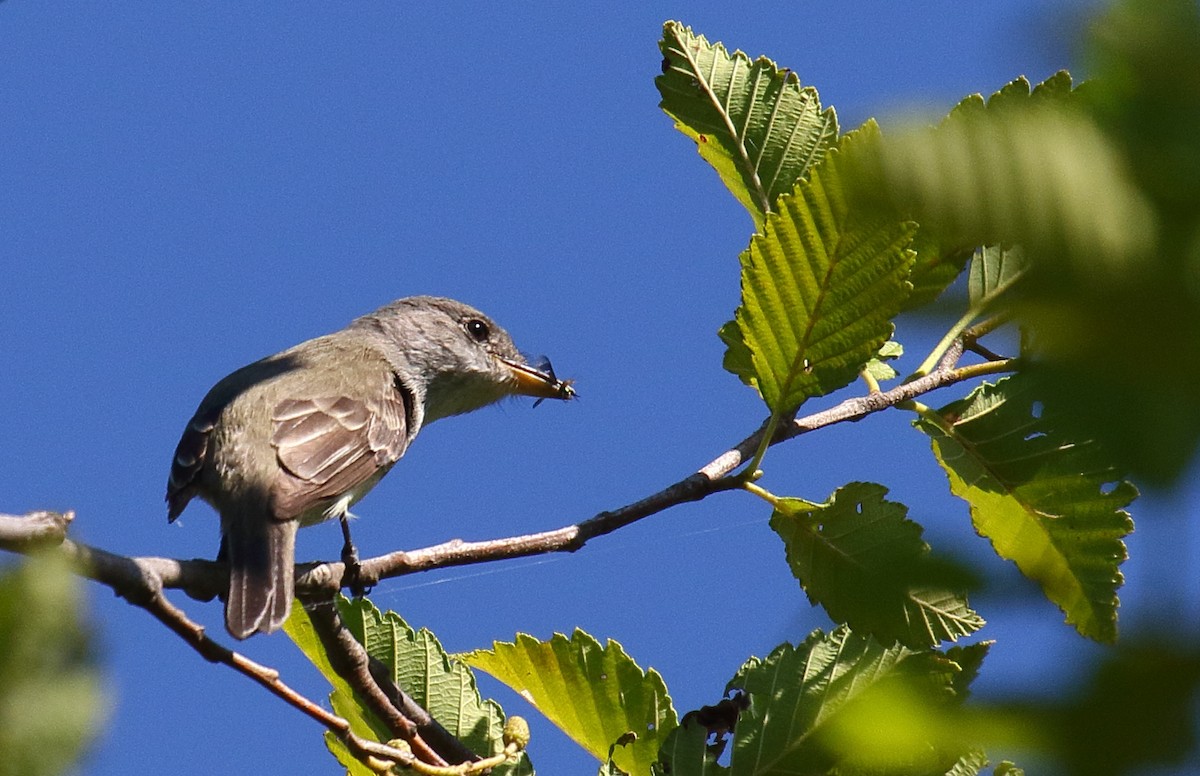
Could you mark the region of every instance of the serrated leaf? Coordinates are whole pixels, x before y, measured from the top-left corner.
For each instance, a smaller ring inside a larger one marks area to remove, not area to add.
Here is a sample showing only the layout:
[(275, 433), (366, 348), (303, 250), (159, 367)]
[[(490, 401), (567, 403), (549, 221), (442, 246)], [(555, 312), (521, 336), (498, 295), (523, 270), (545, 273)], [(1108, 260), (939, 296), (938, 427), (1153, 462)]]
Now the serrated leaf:
[[(331, 707), (336, 714), (347, 720), (353, 733), (367, 740), (386, 741), (392, 737), (386, 725), (356, 699), (353, 689), (333, 668), (306, 610), (299, 600), (293, 600), (291, 612), (283, 627), (285, 633), (333, 687), (330, 696)], [(376, 776), (375, 772), (354, 756), (341, 740), (329, 730), (325, 732), (326, 747), (351, 776)]]
[(1043, 408), (1028, 376), (1015, 376), (977, 388), (968, 397), (924, 414), (914, 423), (931, 437), (934, 453), (950, 479), (951, 490), (969, 503), (975, 529), (990, 540), (999, 556), (1013, 561), (1026, 576), (1038, 582), (1049, 599), (1058, 605), (1080, 633), (1102, 642), (1116, 639), (1117, 590), (1124, 580), (1118, 568), (1127, 556), (1122, 538), (1134, 528), (1125, 507), (1138, 495), (1136, 489), (1125, 480), (1096, 442), (1070, 437), (1061, 431), (1051, 408)]
[(801, 646), (781, 645), (765, 659), (752, 658), (738, 672), (728, 686), (747, 692), (749, 705), (738, 718), (729, 770), (735, 776), (826, 773), (829, 769), (869, 761), (874, 765), (889, 764), (888, 773), (926, 773), (937, 763), (944, 762), (947, 769), (960, 755), (941, 752), (941, 742), (930, 742), (922, 737), (920, 716), (896, 721), (912, 739), (898, 752), (889, 752), (875, 744), (888, 725), (868, 730), (859, 725), (876, 699), (885, 702), (899, 695), (936, 709), (957, 704), (952, 681), (960, 669), (939, 653), (910, 650), (902, 646), (885, 647), (842, 626), (827, 636), (817, 630)]
[[(338, 601), (339, 611), (346, 626), (369, 654), (391, 668), (393, 680), (449, 732), (475, 753), (486, 757), (503, 751), (502, 733), (505, 717), (497, 702), (480, 698), (473, 674), (467, 666), (451, 658), (432, 633), (425, 629), (413, 630), (396, 612), (382, 612), (366, 599), (350, 600), (340, 596)], [(288, 634), (335, 687), (330, 699), (337, 713), (350, 721), (356, 733), (384, 741), (391, 737), (382, 723), (357, 700), (349, 686), (332, 670), (308, 619), (297, 604), (284, 627)], [(523, 752), (518, 761), (500, 765), (492, 772), (509, 776), (526, 776), (534, 773), (529, 760)], [(354, 773), (371, 773), (370, 769), (354, 771), (355, 760), (336, 739), (327, 734), (327, 744), (340, 762)]]
[(663, 74), (655, 80), (663, 100), (659, 106), (676, 121), (676, 127), (697, 143), (699, 154), (715, 168), (724, 183), (760, 224), (782, 193), (789, 191), (823, 155), (836, 140), (839, 131), (833, 108), (822, 110), (816, 89), (801, 86), (796, 74), (762, 57), (753, 61), (740, 50), (730, 54), (721, 43), (712, 44), (678, 22), (666, 22), (659, 46), (664, 56)]
[(781, 499), (771, 518), (771, 526), (784, 540), (789, 564), (811, 602), (822, 606), (836, 622), (845, 622), (858, 633), (869, 633), (882, 643), (899, 642), (913, 648), (933, 646), (974, 632), (983, 626), (984, 620), (970, 608), (962, 588), (947, 584), (949, 575), (945, 566), (931, 561), (929, 546), (921, 539), (922, 527), (906, 518), (906, 506), (884, 500), (888, 489), (874, 483), (851, 483), (837, 490), (824, 506), (795, 499)]
[(1028, 267), (1028, 262), (1019, 246), (1006, 247), (1002, 246), (986, 246), (977, 249), (972, 257), (968, 279), (969, 300), (972, 306), (978, 306), (995, 297), (1011, 286), (1021, 277)]
[(950, 112), (943, 123), (959, 120), (974, 113), (990, 111), (1022, 110), (1031, 104), (1044, 103), (1062, 106), (1068, 105), (1076, 97), (1070, 73), (1063, 69), (1035, 86), (1024, 76), (1020, 76), (1002, 87), (985, 100), (980, 93), (970, 95), (960, 101)]
[(953, 767), (946, 772), (946, 776), (977, 776), (988, 764), (988, 760), (984, 751), (974, 750), (965, 754), (955, 763)]
[(93, 738), (104, 716), (104, 699), (90, 636), (81, 619), (82, 607), (79, 579), (72, 574), (63, 555), (51, 554), (29, 558), (0, 572), (0, 773), (4, 776), (46, 776), (71, 771), (86, 744)]
[(718, 336), (726, 345), (726, 349), (723, 359), (723, 368), (736, 375), (746, 384), (755, 387), (753, 355), (743, 339), (741, 329), (736, 320), (729, 320), (719, 329)]
[[(742, 254), (742, 302), (721, 336), (731, 345), (725, 360), (746, 383), (756, 386), (773, 413), (789, 413), (807, 398), (826, 394), (851, 382), (889, 338), (893, 330), (891, 319), (899, 312), (910, 289), (906, 279), (914, 257), (908, 248), (917, 225), (881, 217), (862, 217), (850, 211), (843, 191), (841, 166), (854, 163), (857, 150), (878, 141), (879, 128), (871, 122), (844, 137), (840, 146), (791, 193), (780, 199), (778, 213), (769, 214), (763, 231)], [(741, 345), (750, 353), (748, 363)]]
[(611, 756), (615, 765), (633, 776), (648, 775), (664, 740), (679, 723), (661, 676), (652, 669), (643, 671), (624, 651), (620, 644), (610, 639), (604, 646), (578, 628), (570, 638), (558, 633), (546, 642), (525, 634), (518, 634), (514, 643), (496, 642), (491, 650), (479, 650), (461, 656), (468, 664), (487, 672), (523, 696), (570, 737), (604, 763)]
[(949, 245), (1019, 244), (1040, 256), (1052, 256), (1086, 272), (1109, 271), (1124, 272), (1153, 245), (1155, 226), (1151, 211), (1130, 177), (1120, 151), (1071, 98), (1069, 75), (1062, 73), (1030, 92), (1028, 82), (1020, 78), (985, 102), (977, 95), (964, 99), (937, 128), (891, 133), (881, 145), (878, 166), (861, 180), (855, 193), (910, 214)]

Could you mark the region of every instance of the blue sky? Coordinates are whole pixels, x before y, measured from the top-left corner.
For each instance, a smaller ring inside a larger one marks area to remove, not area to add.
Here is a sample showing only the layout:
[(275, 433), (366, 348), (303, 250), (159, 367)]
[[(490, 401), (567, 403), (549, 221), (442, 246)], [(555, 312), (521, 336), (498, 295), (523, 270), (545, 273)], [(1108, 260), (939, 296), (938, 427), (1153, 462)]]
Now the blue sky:
[[(666, 18), (797, 70), (850, 129), (869, 117), (937, 116), (968, 92), (994, 90), (1021, 73), (1036, 81), (1076, 62), (1070, 17), (1087, 3), (993, 2), (563, 3), (183, 3), (81, 4), (9, 0), (0, 4), (0, 355), (6, 374), (0, 382), (0, 511), (76, 509), (75, 537), (122, 554), (213, 557), (217, 544), (216, 517), (198, 502), (172, 527), (161, 501), (171, 454), (184, 424), (211, 383), (242, 364), (332, 329), (392, 299), (422, 292), (457, 297), (492, 314), (526, 351), (551, 355), (559, 375), (575, 378), (582, 399), (570, 405), (513, 402), (426, 428), (400, 465), (359, 507), (355, 536), (364, 554), (555, 528), (637, 499), (699, 468), (757, 427), (765, 413), (757, 396), (722, 369), (717, 330), (738, 304), (738, 254), (748, 241), (752, 221), (657, 107), (658, 37)], [(372, 599), (436, 633), (451, 650), (473, 649), (524, 631), (543, 637), (580, 626), (662, 672), (680, 713), (717, 699), (742, 660), (829, 624), (789, 575), (763, 503), (744, 495), (724, 494), (652, 518), (575, 553), (389, 580)], [(209, 666), (145, 614), (94, 585), (87, 589), (106, 676), (111, 718), (80, 770), (89, 774), (228, 772), (240, 765), (335, 772), (316, 725), (230, 670)], [(1054, 692), (1101, 650), (1077, 637), (1045, 599), (1017, 597), (1031, 587), (977, 538), (907, 415), (897, 412), (797, 440), (767, 456), (765, 486), (818, 501), (847, 480), (879, 481), (923, 523), (933, 544), (971, 562), (991, 584), (976, 603), (998, 643), (978, 685), (985, 693)], [(1126, 631), (1196, 609), (1197, 582), (1183, 582), (1197, 543), (1178, 518), (1193, 490), (1139, 500), (1122, 615)], [(591, 759), (495, 683), (484, 683), (508, 710), (536, 720), (531, 755), (542, 773), (594, 773)], [(324, 697), (323, 683), (282, 634), (248, 641), (243, 650), (313, 697)], [(911, 369), (957, 312), (900, 322)], [(336, 558), (341, 536), (333, 524), (302, 532), (300, 559)], [(219, 605), (175, 599), (223, 638)]]

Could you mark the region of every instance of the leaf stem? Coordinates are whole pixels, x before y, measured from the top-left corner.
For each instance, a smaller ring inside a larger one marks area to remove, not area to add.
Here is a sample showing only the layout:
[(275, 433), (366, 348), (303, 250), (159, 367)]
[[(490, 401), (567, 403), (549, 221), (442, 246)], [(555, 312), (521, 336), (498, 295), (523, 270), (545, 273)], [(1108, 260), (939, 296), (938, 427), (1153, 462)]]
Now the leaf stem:
[[(1015, 285), (1024, 276), (1025, 272), (1018, 272), (990, 292), (970, 305), (969, 309), (951, 328), (915, 372), (907, 378), (905, 382), (929, 375), (943, 355), (961, 335), (965, 334), (972, 321), (979, 317), (997, 298)], [(1006, 322), (1010, 316), (1007, 312), (1002, 312), (982, 322), (973, 329), (969, 338), (973, 341)]]
[(986, 375), (1015, 371), (1019, 362), (1018, 358), (1009, 358), (997, 361), (990, 361), (956, 368), (953, 373), (957, 379), (964, 380)]
[(779, 412), (772, 412), (763, 430), (761, 439), (748, 466), (740, 473), (744, 484), (750, 484), (759, 477), (761, 463), (769, 447), (779, 425)]
[(979, 307), (973, 305), (946, 333), (914, 373), (904, 380), (908, 382), (930, 374), (946, 352), (979, 315), (980, 311)]
[(777, 507), (780, 498), (764, 488), (752, 482), (746, 481), (742, 481), (742, 488), (748, 492), (761, 498), (769, 503), (773, 507)]
[(860, 377), (866, 385), (869, 393), (874, 394), (879, 393), (881, 390), (879, 382), (873, 377), (868, 370), (865, 369), (860, 372)]
[(1011, 313), (1006, 311), (990, 317), (969, 328), (964, 335), (972, 339), (979, 339), (1010, 321), (1013, 317)]

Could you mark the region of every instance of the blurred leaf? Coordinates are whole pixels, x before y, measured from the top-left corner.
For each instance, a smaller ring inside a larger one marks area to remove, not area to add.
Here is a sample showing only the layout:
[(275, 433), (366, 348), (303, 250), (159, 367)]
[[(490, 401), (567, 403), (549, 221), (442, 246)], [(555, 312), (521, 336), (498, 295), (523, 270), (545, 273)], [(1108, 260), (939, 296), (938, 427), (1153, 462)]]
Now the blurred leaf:
[(742, 254), (742, 301), (733, 320), (722, 329), (722, 338), (731, 345), (725, 363), (735, 368), (742, 380), (757, 387), (772, 412), (785, 414), (794, 410), (808, 397), (824, 395), (853, 381), (864, 364), (877, 354), (893, 331), (891, 320), (899, 311), (910, 289), (906, 279), (914, 258), (908, 249), (916, 224), (880, 218), (861, 218), (849, 209), (843, 193), (840, 169), (865, 144), (877, 141), (879, 128), (872, 122), (860, 129), (847, 135), (820, 166), (779, 202), (779, 212), (769, 214), (763, 231)]
[[(1037, 279), (1018, 311), (1036, 347), (1043, 392), (1077, 416), (1079, 426), (1100, 437), (1140, 481), (1163, 485), (1174, 483), (1195, 456), (1200, 439), (1200, 403), (1196, 403), (1194, 387), (1200, 380), (1200, 209), (1195, 205), (1200, 199), (1200, 8), (1191, 0), (1125, 0), (1113, 3), (1092, 28), (1087, 54), (1095, 77), (1081, 88), (1084, 105), (1128, 161), (1130, 175), (1154, 210), (1157, 240), (1146, 242), (1130, 272), (1113, 272), (1103, 263), (1075, 264), (1034, 255)], [(1097, 194), (1089, 187), (1075, 199), (1089, 203)]]
[(904, 310), (914, 309), (933, 302), (961, 273), (973, 253), (973, 248), (945, 244), (933, 229), (923, 228), (916, 232), (911, 248), (917, 253), (910, 280), (913, 286), (913, 291), (903, 305)]
[(557, 726), (603, 763), (611, 756), (615, 766), (634, 776), (648, 775), (668, 734), (679, 724), (662, 678), (652, 669), (643, 672), (616, 641), (609, 640), (603, 648), (595, 638), (577, 629), (570, 638), (557, 633), (548, 641), (540, 641), (526, 634), (518, 634), (514, 643), (496, 642), (491, 650), (479, 650), (460, 656), (465, 662), (487, 672), (523, 696)]
[(1065, 759), (1068, 773), (1077, 776), (1117, 776), (1122, 774), (1147, 772), (1148, 766), (1182, 765), (1196, 750), (1195, 714), (1200, 686), (1200, 655), (1195, 650), (1160, 642), (1145, 641), (1125, 646), (1108, 655), (1074, 698), (1059, 706), (1054, 739)]
[[(924, 713), (913, 710), (948, 708), (957, 704), (953, 681), (960, 668), (938, 652), (915, 652), (902, 646), (884, 647), (841, 626), (827, 636), (817, 630), (801, 646), (781, 645), (765, 659), (752, 658), (735, 674), (728, 687), (746, 691), (750, 704), (737, 720), (729, 772), (738, 776), (790, 773), (825, 773), (836, 767), (839, 773), (857, 773), (865, 764), (896, 774), (944, 773), (967, 751), (960, 741), (952, 741), (953, 752), (947, 749), (947, 740), (931, 740), (924, 732)], [(891, 699), (906, 698), (905, 716), (888, 716), (897, 707)], [(705, 742), (696, 732), (689, 740), (695, 747)]]
[(81, 622), (82, 606), (78, 579), (69, 570), (60, 554), (31, 557), (0, 572), (0, 773), (4, 776), (39, 776), (62, 773), (71, 768), (96, 733), (103, 717), (101, 682), (93, 660), (91, 637)]
[(882, 643), (899, 642), (913, 648), (933, 646), (977, 631), (985, 622), (969, 606), (962, 588), (948, 586), (948, 568), (931, 560), (929, 546), (921, 539), (922, 527), (907, 518), (905, 505), (883, 500), (888, 489), (874, 483), (851, 483), (837, 490), (826, 504), (818, 505), (796, 499), (781, 499), (772, 515), (771, 526), (785, 542), (788, 562), (812, 603), (822, 605), (834, 621), (846, 623), (858, 633), (869, 633)]
[(946, 776), (977, 776), (988, 763), (986, 755), (981, 751), (970, 751), (959, 759), (950, 770), (946, 771)]
[(1166, 256), (1161, 256), (1174, 264), (1184, 258), (1194, 240), (1200, 213), (1195, 204), (1200, 200), (1200, 10), (1194, 0), (1123, 0), (1111, 4), (1091, 27), (1087, 57), (1094, 80), (1080, 89), (1091, 112), (1129, 155), (1134, 178), (1157, 207), (1165, 234)]
[(1200, 381), (1200, 207), (1200, 20), (1196, 2), (1126, 0), (1116, 3), (1095, 27), (1091, 49), (1098, 77), (1072, 92), (1068, 74), (1060, 73), (1035, 89), (1019, 78), (986, 101), (978, 95), (963, 100), (937, 128), (891, 133), (881, 142), (878, 160), (861, 165), (850, 196), (859, 207), (911, 213), (937, 242), (948, 245), (1021, 245), (1030, 266), (1029, 278), (1006, 303), (1034, 347), (1029, 359), (1039, 372), (1043, 396), (1067, 410), (1081, 433), (1101, 439), (1127, 470), (1149, 483), (1171, 484), (1200, 447), (1200, 405), (1193, 400), (1191, 386)]
[(1066, 106), (1079, 97), (1078, 93), (1073, 89), (1072, 78), (1068, 71), (1061, 70), (1036, 86), (1032, 86), (1025, 76), (1020, 76), (1007, 84), (993, 94), (985, 101), (981, 94), (977, 93), (962, 99), (950, 112), (943, 123), (958, 121), (977, 113), (1000, 112), (1011, 110), (1023, 110), (1032, 105), (1049, 105)]
[(996, 767), (993, 772), (993, 776), (1025, 776), (1025, 770), (1017, 766), (1013, 763), (1008, 761), (1001, 761)]
[(889, 340), (883, 344), (879, 351), (864, 367), (864, 371), (878, 382), (894, 379), (897, 375), (895, 369), (887, 362), (903, 356), (903, 346), (894, 340)]
[(949, 477), (952, 491), (969, 503), (976, 531), (990, 539), (999, 556), (1014, 561), (1026, 576), (1038, 582), (1049, 599), (1058, 605), (1080, 633), (1103, 642), (1116, 639), (1116, 590), (1124, 580), (1117, 567), (1128, 557), (1122, 539), (1134, 526), (1124, 508), (1138, 495), (1136, 489), (1125, 480), (1096, 442), (1064, 435), (1053, 408), (1043, 407), (1029, 377), (1017, 376), (979, 387), (970, 395), (939, 410), (924, 412), (914, 424), (931, 436), (934, 453)]
[(960, 672), (953, 678), (953, 688), (957, 696), (964, 701), (969, 695), (969, 686), (979, 674), (982, 664), (994, 642), (990, 641), (985, 641), (969, 645), (951, 647), (945, 651), (946, 657), (951, 660), (960, 668)]
[[(485, 757), (503, 751), (502, 733), (505, 717), (497, 702), (480, 698), (473, 673), (467, 666), (452, 659), (429, 630), (414, 631), (394, 611), (382, 612), (366, 599), (350, 600), (340, 596), (337, 606), (345, 624), (370, 655), (391, 668), (393, 681), (423, 707), (444, 727), (477, 754)], [(335, 689), (331, 696), (335, 711), (351, 721), (356, 733), (361, 733), (365, 724), (371, 738), (382, 741), (392, 738), (385, 727), (355, 699), (352, 691), (332, 670), (309, 620), (297, 603), (284, 628), (319, 670), (329, 678)], [(339, 761), (354, 773), (371, 773), (370, 769), (355, 770), (353, 758), (331, 734), (326, 735), (327, 744)], [(517, 762), (503, 764), (491, 772), (508, 776), (533, 774), (529, 759), (523, 753)]]
[(1064, 98), (1062, 73), (1052, 83), (1029, 94), (1027, 82), (1017, 81), (992, 98), (985, 108), (980, 98), (964, 100), (939, 127), (889, 134), (880, 145), (876, 165), (864, 164), (857, 191), (867, 203), (886, 198), (891, 206), (910, 214), (951, 245), (1020, 244), (1039, 255), (1054, 256), (1097, 272), (1127, 273), (1136, 259), (1149, 253), (1156, 232), (1153, 217), (1146, 201), (1131, 182), (1123, 155), (1075, 103)]
[(796, 74), (762, 57), (754, 61), (738, 50), (731, 55), (721, 43), (712, 44), (679, 22), (667, 21), (659, 47), (664, 55), (663, 74), (655, 80), (662, 97), (661, 108), (676, 121), (676, 127), (697, 143), (699, 154), (715, 168), (726, 185), (761, 226), (767, 213), (775, 209), (776, 200), (795, 185), (837, 140), (838, 130), (834, 109), (821, 109), (818, 93), (811, 87), (801, 87)]

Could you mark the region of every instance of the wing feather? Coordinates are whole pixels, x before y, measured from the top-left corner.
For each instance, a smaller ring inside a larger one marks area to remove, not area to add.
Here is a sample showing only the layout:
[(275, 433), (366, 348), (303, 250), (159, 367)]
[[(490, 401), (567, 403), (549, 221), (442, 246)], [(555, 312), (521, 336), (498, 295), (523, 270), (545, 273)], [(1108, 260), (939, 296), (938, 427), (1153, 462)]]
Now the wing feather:
[(382, 392), (366, 391), (364, 397), (331, 396), (291, 399), (280, 402), (273, 410), (271, 441), (281, 468), (273, 494), (277, 519), (297, 518), (317, 507), (324, 507), (380, 476), (403, 455), (410, 438), (409, 430), (412, 401), (406, 389), (394, 379)]

